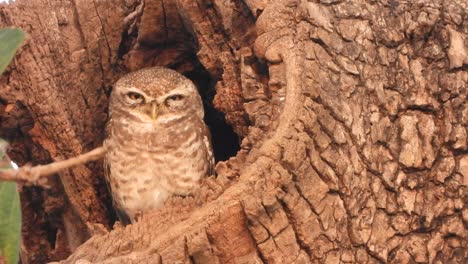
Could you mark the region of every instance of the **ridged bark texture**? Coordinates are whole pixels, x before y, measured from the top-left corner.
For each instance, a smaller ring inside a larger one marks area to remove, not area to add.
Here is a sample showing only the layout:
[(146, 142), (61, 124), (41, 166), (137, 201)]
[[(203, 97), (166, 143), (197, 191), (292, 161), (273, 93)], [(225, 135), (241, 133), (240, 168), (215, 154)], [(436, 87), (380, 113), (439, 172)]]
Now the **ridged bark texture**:
[(27, 162), (42, 163), (71, 157), (100, 145), (107, 116), (107, 100), (112, 84), (126, 72), (153, 65), (169, 66), (186, 74), (196, 81), (207, 103), (222, 112), (242, 141), (237, 155), (216, 165), (217, 177), (208, 177), (197, 196), (171, 198), (164, 208), (143, 216), (138, 223), (127, 227), (115, 226), (110, 232), (113, 214), (102, 177), (102, 165), (98, 162), (63, 172), (52, 180), (50, 189), (23, 186), (21, 195), (24, 215), (22, 261), (28, 264), (62, 259), (62, 263), (468, 263), (468, 106), (467, 102), (468, 62), (468, 4), (463, 0), (400, 1), (392, 0), (361, 1), (357, 0), (157, 0), (85, 1), (17, 0), (13, 5), (0, 4), (0, 26), (19, 26), (30, 34), (14, 62), (0, 80), (0, 136), (12, 141), (11, 157), (20, 164)]

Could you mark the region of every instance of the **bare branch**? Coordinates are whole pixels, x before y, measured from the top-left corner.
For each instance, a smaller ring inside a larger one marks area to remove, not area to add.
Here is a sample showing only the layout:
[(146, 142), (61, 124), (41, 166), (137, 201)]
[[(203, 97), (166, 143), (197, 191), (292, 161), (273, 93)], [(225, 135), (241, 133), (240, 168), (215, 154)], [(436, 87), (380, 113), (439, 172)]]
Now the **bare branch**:
[(23, 166), (17, 170), (12, 169), (4, 170), (0, 170), (0, 181), (24, 181), (34, 183), (38, 182), (40, 178), (49, 176), (57, 173), (63, 170), (92, 161), (94, 161), (103, 158), (106, 152), (106, 147), (98, 147), (84, 154), (63, 161), (59, 161), (55, 162), (45, 165), (40, 165), (32, 167), (28, 165)]

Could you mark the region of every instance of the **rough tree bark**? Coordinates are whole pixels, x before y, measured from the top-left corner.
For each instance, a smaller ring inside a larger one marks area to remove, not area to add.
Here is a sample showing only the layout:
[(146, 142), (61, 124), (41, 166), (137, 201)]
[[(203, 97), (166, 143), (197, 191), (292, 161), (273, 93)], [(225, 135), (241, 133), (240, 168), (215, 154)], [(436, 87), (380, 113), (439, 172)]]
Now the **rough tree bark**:
[[(97, 162), (63, 172), (52, 180), (50, 189), (22, 186), (21, 191), (24, 220), (22, 258), (24, 264), (66, 259), (63, 263), (141, 263), (424, 263), (466, 263), (468, 258), (468, 217), (467, 196), (468, 174), (468, 111), (467, 96), (468, 34), (467, 3), (463, 0), (433, 1), (362, 0), (158, 0), (84, 1), (18, 0), (13, 4), (0, 6), (0, 26), (19, 26), (30, 34), (10, 68), (0, 79), (0, 136), (12, 141), (10, 156), (18, 163), (45, 163), (74, 156), (101, 145), (108, 97), (113, 82), (126, 72), (152, 65), (168, 66), (179, 70), (197, 82), (205, 99), (224, 114), (242, 140), (240, 149), (234, 157), (216, 164), (217, 177), (209, 177), (195, 197), (172, 198), (163, 209), (147, 215), (134, 225), (111, 229), (115, 218), (103, 183), (101, 162)], [(215, 143), (220, 150), (225, 147), (222, 142)], [(213, 138), (223, 138), (215, 130)]]

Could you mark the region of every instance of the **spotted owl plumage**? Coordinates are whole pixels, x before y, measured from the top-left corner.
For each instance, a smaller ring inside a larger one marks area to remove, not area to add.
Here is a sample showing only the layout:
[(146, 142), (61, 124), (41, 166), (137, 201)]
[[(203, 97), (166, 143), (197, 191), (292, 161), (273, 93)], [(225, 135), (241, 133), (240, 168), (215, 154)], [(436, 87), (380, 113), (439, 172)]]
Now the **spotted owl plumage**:
[(173, 195), (189, 195), (199, 187), (200, 180), (212, 172), (214, 162), (209, 132), (203, 120), (204, 112), (200, 96), (194, 84), (187, 78), (175, 71), (159, 67), (153, 67), (140, 70), (126, 75), (116, 82), (110, 98), (109, 108), (110, 118), (107, 124), (105, 144), (108, 149), (105, 159), (105, 176), (113, 199), (113, 203), (121, 222), (127, 224), (135, 221), (135, 216), (161, 206), (167, 198)]

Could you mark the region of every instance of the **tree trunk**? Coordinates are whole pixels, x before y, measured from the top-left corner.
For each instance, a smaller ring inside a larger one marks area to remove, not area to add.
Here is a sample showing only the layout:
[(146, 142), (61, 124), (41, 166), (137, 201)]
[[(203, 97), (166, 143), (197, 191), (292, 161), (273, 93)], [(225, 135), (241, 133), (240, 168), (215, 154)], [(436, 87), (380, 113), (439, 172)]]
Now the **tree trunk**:
[[(12, 4), (0, 4), (0, 26), (22, 27), (29, 35), (9, 69), (0, 79), (0, 135), (13, 143), (9, 155), (19, 164), (44, 163), (72, 157), (101, 145), (107, 113), (107, 100), (113, 83), (126, 72), (155, 65), (171, 67), (185, 74), (197, 83), (205, 101), (218, 159), (216, 174), (205, 181), (200, 192), (192, 197), (174, 197), (161, 209), (145, 215), (135, 225), (111, 227), (115, 219), (103, 179), (102, 162), (95, 162), (66, 171), (51, 180), (49, 189), (33, 186), (22, 186), (23, 230), (22, 263), (40, 263), (56, 260), (73, 263), (150, 263), (468, 263), (468, 136), (467, 72), (468, 58), (468, 4), (462, 0), (405, 1), (391, 0), (325, 0), (308, 2), (304, 0), (157, 0), (85, 1), (18, 0)], [(230, 135), (218, 111), (225, 113), (225, 119), (241, 140), (240, 149), (236, 149), (236, 138)]]

